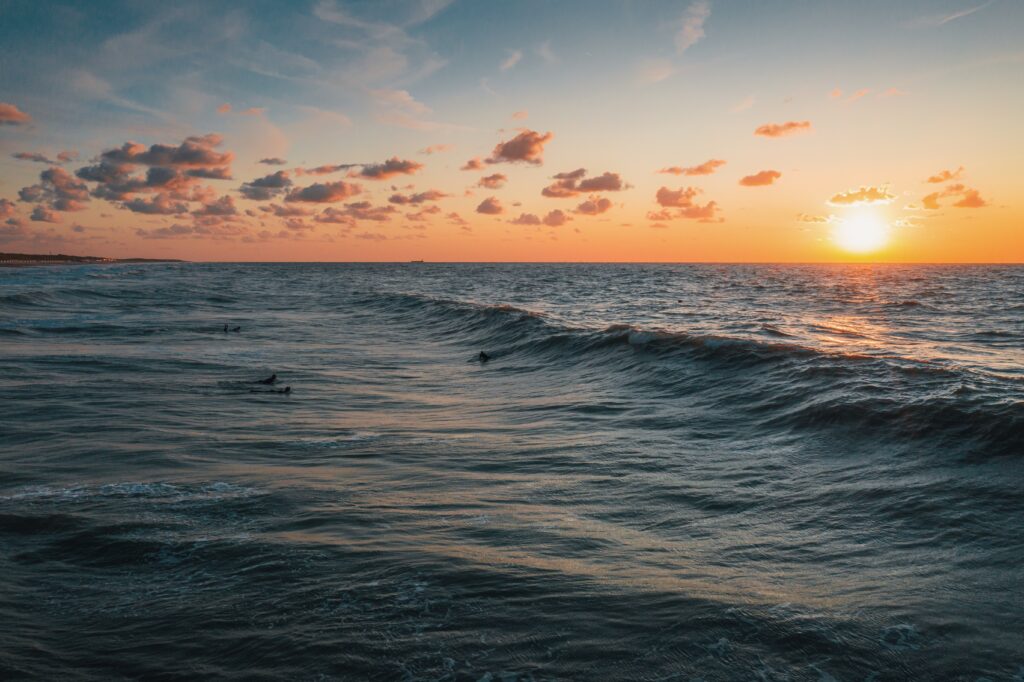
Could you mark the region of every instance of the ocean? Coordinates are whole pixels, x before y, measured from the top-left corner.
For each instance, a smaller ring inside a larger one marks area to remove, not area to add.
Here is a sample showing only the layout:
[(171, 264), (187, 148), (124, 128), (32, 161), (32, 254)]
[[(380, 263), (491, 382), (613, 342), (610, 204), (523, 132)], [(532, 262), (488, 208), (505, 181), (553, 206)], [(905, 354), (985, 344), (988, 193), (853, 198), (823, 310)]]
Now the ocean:
[(1024, 680), (1024, 266), (475, 264), (168, 264), (0, 268), (0, 679), (64, 680), (164, 679), (313, 680)]

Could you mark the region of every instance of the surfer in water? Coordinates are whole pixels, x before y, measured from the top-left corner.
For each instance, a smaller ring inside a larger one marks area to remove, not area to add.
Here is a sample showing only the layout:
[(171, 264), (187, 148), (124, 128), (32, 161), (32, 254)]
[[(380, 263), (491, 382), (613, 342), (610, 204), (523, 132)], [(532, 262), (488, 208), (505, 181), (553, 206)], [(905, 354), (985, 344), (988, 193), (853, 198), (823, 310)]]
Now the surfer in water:
[(277, 377), (276, 372), (270, 376), (264, 379), (258, 380), (254, 382), (259, 384), (266, 385), (272, 385), (276, 383)]
[(479, 362), (483, 363), (487, 362), (490, 358), (490, 357), (486, 352), (482, 351), (478, 354), (478, 358), (477, 358)]

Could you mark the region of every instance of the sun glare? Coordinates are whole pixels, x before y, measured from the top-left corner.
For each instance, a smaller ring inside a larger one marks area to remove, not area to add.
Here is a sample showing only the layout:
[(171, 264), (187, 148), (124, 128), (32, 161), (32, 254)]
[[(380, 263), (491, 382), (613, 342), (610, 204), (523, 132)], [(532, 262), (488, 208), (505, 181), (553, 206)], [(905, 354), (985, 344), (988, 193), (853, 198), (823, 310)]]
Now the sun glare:
[(865, 253), (875, 251), (884, 246), (889, 241), (889, 227), (882, 217), (872, 211), (862, 211), (848, 216), (837, 223), (834, 235), (835, 242), (845, 250), (856, 253)]

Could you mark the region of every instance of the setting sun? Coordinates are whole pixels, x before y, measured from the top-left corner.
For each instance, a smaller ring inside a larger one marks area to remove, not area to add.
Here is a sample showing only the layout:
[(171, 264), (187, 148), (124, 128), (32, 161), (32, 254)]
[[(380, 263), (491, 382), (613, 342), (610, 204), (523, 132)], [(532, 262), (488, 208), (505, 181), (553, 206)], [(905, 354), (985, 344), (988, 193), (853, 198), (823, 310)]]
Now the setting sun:
[(834, 235), (835, 242), (845, 250), (856, 253), (864, 253), (876, 251), (886, 245), (889, 240), (889, 226), (881, 216), (869, 210), (865, 210), (849, 216), (838, 222)]

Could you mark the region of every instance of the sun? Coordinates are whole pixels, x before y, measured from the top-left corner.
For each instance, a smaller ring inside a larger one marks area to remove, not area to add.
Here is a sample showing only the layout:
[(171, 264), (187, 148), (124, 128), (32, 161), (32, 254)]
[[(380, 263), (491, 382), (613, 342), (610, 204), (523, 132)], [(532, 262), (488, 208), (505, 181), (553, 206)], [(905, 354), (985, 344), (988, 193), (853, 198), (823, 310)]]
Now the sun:
[(872, 211), (864, 210), (849, 215), (838, 222), (834, 232), (834, 240), (842, 249), (856, 253), (866, 253), (875, 251), (886, 245), (889, 239), (889, 227), (882, 217)]

